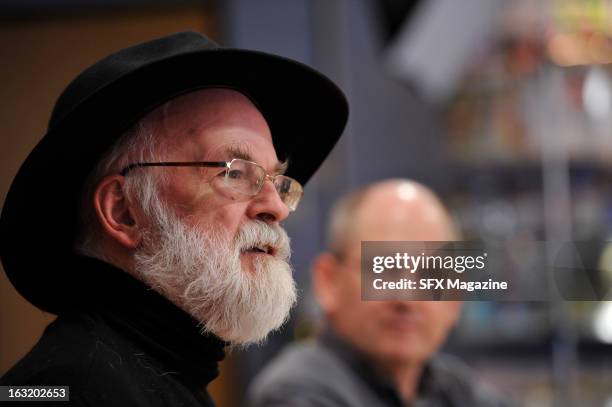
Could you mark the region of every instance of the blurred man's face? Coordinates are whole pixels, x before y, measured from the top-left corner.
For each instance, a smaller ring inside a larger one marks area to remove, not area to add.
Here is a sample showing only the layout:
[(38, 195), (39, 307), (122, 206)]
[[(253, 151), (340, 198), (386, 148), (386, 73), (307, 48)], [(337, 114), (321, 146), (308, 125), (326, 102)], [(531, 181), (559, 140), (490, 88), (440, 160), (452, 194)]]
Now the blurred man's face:
[(333, 311), (335, 327), (338, 331), (357, 347), (377, 360), (387, 363), (421, 363), (430, 357), (444, 342), (458, 315), (460, 304), (456, 302), (428, 301), (361, 301), (360, 251), (358, 246), (347, 253), (343, 259), (337, 263), (337, 308)]
[(333, 293), (325, 305), (327, 313), (337, 331), (350, 342), (377, 360), (387, 364), (404, 363), (422, 363), (440, 348), (458, 317), (462, 305), (458, 302), (426, 301), (361, 301), (360, 241), (448, 241), (456, 239), (454, 228), (448, 215), (435, 198), (410, 184), (403, 183), (386, 186), (368, 196), (353, 216), (350, 240), (340, 259), (330, 259), (333, 271), (329, 284)]
[[(135, 271), (149, 284), (158, 289), (201, 322), (206, 329), (233, 343), (246, 343), (259, 341), (284, 322), (296, 298), (295, 288), (289, 263), (289, 241), (279, 224), (288, 214), (288, 209), (281, 200), (271, 182), (267, 181), (258, 196), (237, 196), (224, 189), (223, 168), (160, 167), (141, 169), (148, 171), (163, 171), (163, 177), (158, 186), (159, 200), (140, 214), (140, 224), (144, 225), (143, 241), (135, 255)], [(235, 91), (216, 89), (197, 92), (176, 99), (161, 112), (156, 112), (153, 127), (164, 134), (170, 142), (164, 161), (229, 161), (236, 157), (259, 163), (270, 173), (275, 173), (279, 165), (267, 123), (252, 103), (244, 96)]]

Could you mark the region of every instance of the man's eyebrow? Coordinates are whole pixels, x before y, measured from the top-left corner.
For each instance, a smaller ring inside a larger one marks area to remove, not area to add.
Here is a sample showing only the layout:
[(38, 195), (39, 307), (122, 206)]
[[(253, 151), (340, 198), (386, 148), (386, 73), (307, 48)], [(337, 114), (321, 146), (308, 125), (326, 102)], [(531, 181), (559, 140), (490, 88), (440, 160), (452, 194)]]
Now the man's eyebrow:
[[(223, 155), (229, 159), (237, 158), (253, 162), (256, 162), (247, 147), (238, 145), (233, 145), (223, 150)], [(286, 160), (282, 162), (278, 162), (274, 167), (274, 174), (283, 174), (287, 171), (288, 165), (288, 161)]]
[(278, 174), (285, 174), (286, 170), (287, 171), (289, 163), (288, 164), (288, 160), (286, 160), (282, 162), (278, 162), (275, 166), (275, 173)]
[(228, 158), (231, 159), (237, 158), (249, 161), (254, 161), (254, 160), (248, 148), (243, 146), (235, 145), (231, 145), (233, 146), (228, 147), (223, 150), (223, 155)]

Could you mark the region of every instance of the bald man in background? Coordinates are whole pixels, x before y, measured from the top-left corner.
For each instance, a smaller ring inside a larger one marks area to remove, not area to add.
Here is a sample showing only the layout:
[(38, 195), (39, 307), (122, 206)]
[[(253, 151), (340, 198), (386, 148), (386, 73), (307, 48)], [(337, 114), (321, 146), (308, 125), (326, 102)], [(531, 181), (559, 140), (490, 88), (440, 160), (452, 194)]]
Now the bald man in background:
[(448, 212), (432, 191), (417, 183), (405, 180), (389, 180), (372, 185), (349, 194), (339, 201), (332, 212), (328, 233), (329, 250), (316, 257), (313, 268), (313, 286), (316, 298), (323, 312), (325, 325), (321, 335), (314, 342), (294, 345), (283, 351), (254, 381), (248, 394), (252, 407), (275, 406), (459, 406), (488, 407), (509, 405), (476, 381), (469, 369), (457, 359), (437, 353), (460, 315), (461, 302), (425, 301), (361, 301), (360, 256), (361, 241), (449, 241), (458, 239), (458, 233)]

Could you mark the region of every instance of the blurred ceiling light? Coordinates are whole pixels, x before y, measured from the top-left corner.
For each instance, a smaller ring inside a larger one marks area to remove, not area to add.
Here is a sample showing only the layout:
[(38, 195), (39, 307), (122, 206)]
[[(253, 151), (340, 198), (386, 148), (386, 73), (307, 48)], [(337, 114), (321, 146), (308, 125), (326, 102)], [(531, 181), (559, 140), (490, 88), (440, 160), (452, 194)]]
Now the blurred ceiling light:
[(585, 111), (592, 119), (597, 120), (608, 118), (611, 112), (612, 104), (612, 85), (608, 73), (600, 67), (595, 66), (590, 68), (586, 76), (583, 87), (583, 98)]
[(601, 303), (596, 311), (595, 311), (592, 322), (593, 324), (592, 328), (596, 338), (602, 342), (612, 344), (612, 302), (609, 301), (601, 302)]

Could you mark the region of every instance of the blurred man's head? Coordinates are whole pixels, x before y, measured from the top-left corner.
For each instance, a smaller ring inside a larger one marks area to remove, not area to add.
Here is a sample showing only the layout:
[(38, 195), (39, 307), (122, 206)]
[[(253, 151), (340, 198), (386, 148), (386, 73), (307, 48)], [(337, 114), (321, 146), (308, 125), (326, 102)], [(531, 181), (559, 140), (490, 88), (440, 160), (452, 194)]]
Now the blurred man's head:
[(386, 365), (403, 364), (421, 364), (440, 348), (459, 315), (461, 306), (459, 302), (419, 301), (361, 301), (360, 255), (361, 241), (449, 241), (457, 239), (457, 232), (449, 214), (434, 193), (420, 184), (405, 180), (391, 180), (372, 185), (348, 195), (339, 202), (332, 213), (329, 230), (329, 242), (330, 252), (321, 254), (314, 264), (314, 287), (316, 295), (327, 320), (339, 335), (378, 362)]

